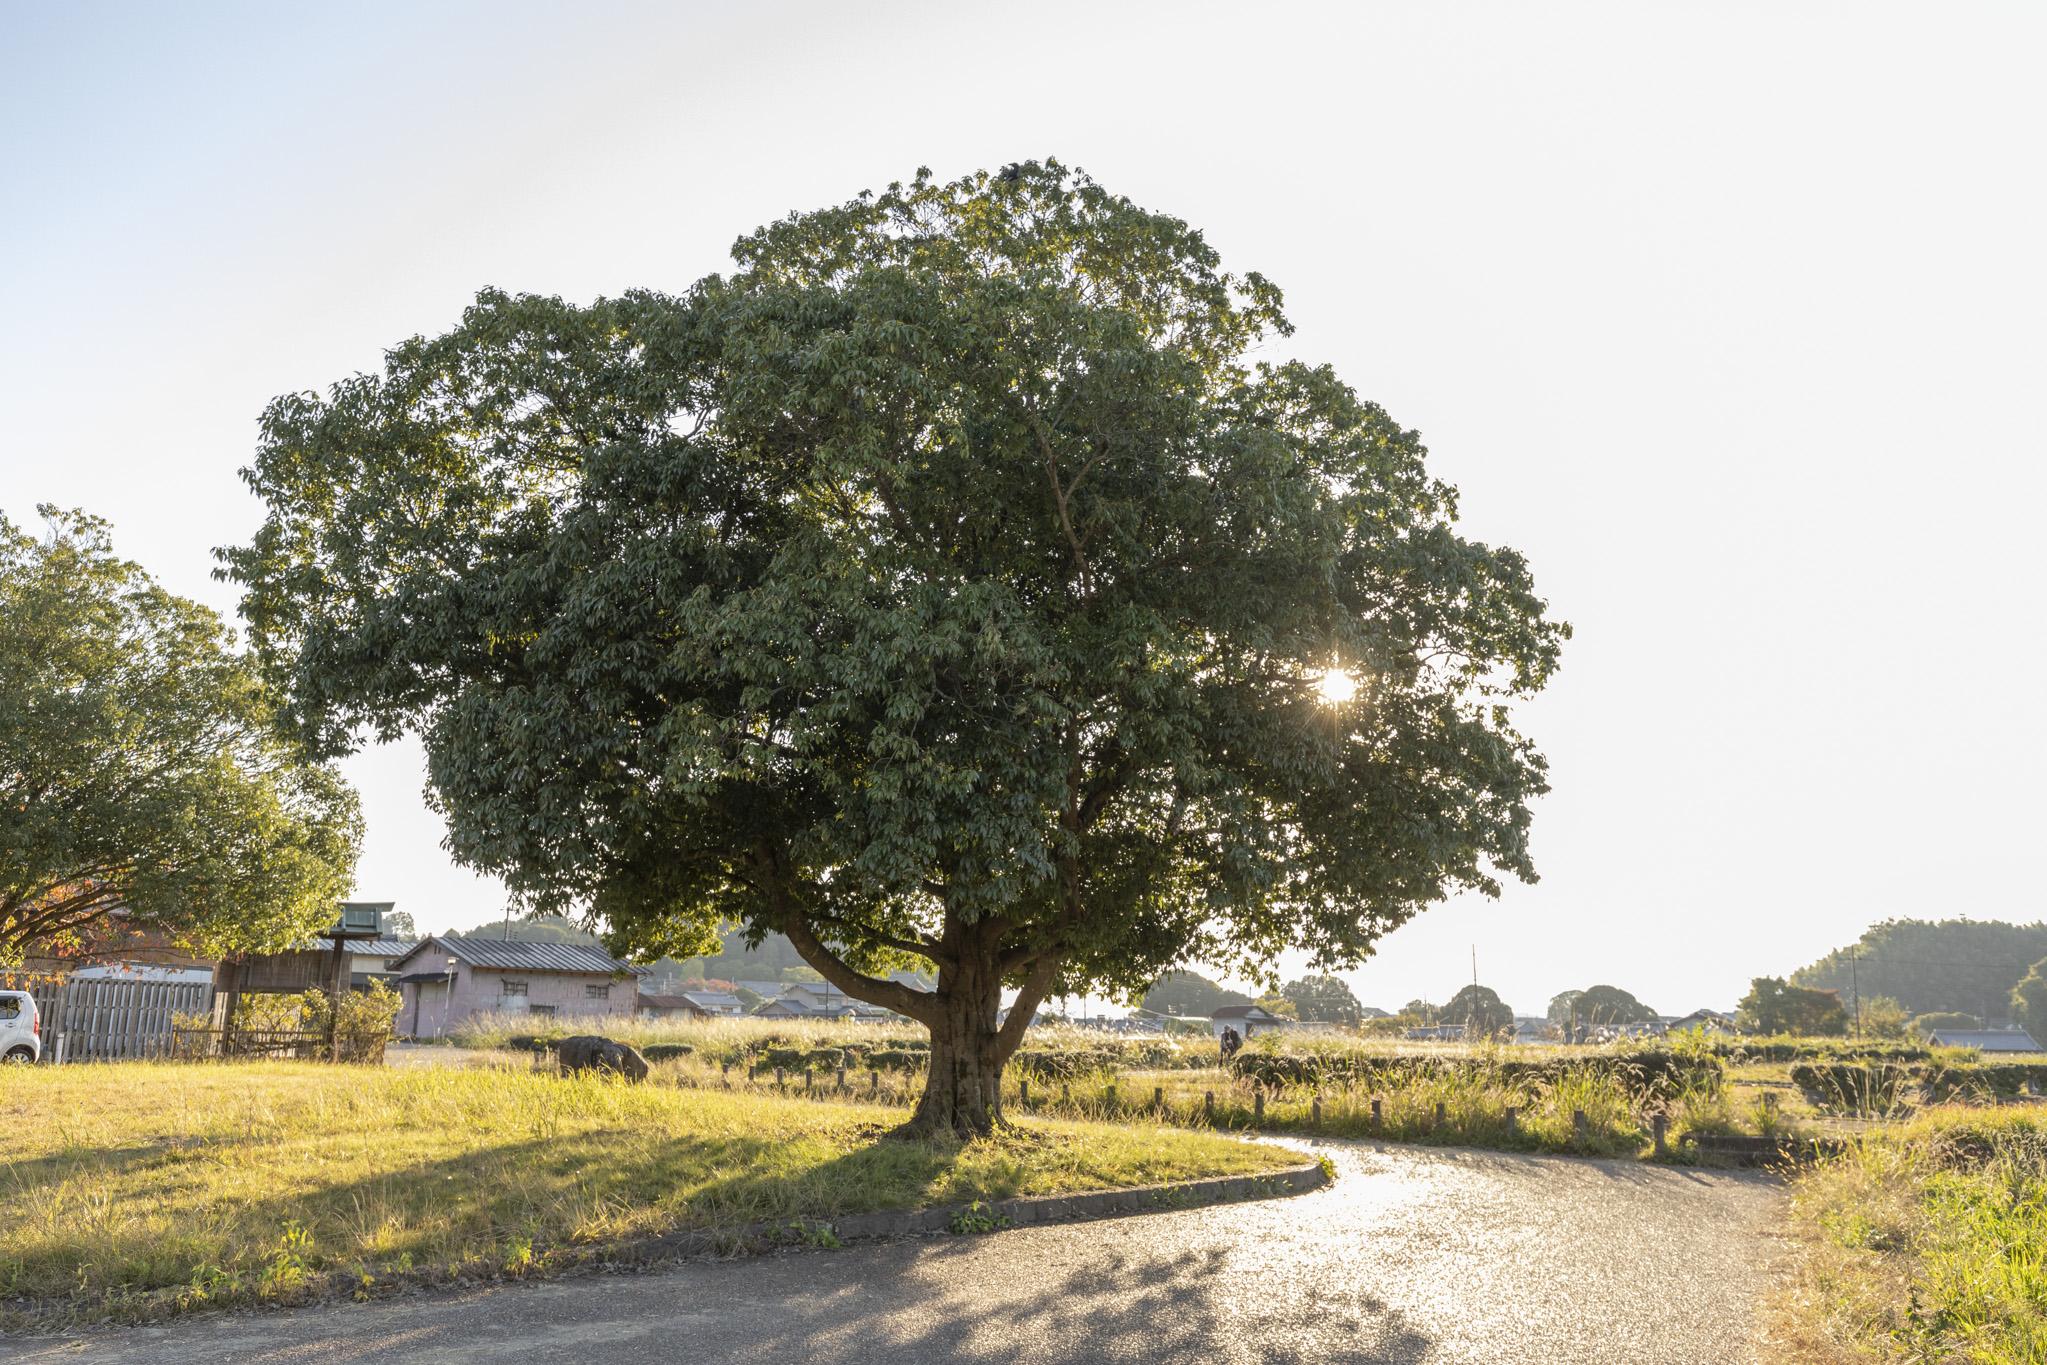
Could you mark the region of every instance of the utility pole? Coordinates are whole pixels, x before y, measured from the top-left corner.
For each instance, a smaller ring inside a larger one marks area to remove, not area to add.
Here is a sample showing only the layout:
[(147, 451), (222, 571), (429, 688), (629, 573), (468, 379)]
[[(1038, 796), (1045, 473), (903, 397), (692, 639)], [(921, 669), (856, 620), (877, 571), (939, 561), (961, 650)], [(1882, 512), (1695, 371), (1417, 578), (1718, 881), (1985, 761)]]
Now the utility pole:
[(1860, 1040), (1863, 1032), (1862, 1017), (1862, 1004), (1859, 993), (1859, 951), (1852, 945), (1850, 949), (1851, 973), (1851, 991), (1855, 1005), (1855, 1037)]

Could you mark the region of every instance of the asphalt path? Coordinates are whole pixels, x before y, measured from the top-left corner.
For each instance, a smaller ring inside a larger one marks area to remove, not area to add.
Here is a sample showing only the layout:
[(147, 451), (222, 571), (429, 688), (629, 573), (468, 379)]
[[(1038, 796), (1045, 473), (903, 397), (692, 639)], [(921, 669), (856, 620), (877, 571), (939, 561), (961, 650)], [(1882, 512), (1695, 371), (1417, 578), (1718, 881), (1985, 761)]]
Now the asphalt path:
[(652, 1365), (664, 1361), (921, 1365), (925, 1362), (1540, 1362), (1725, 1365), (1758, 1359), (1755, 1306), (1775, 1262), (1782, 1187), (1770, 1177), (1595, 1161), (1335, 1141), (1287, 1144), (1331, 1155), (1339, 1171), (1333, 1187), (1295, 1198), (971, 1236), (922, 1238), (471, 1290), (421, 1293), (373, 1303), (195, 1318), (159, 1327), (0, 1343), (0, 1355), (40, 1365), (323, 1365), (327, 1362), (520, 1362), (524, 1365)]

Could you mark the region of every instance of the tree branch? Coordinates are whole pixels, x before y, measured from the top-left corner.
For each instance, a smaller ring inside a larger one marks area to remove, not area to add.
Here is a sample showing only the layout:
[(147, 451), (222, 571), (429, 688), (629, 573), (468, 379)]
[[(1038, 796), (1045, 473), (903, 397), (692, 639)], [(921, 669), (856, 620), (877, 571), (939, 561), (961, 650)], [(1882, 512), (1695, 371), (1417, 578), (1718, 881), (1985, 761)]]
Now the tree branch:
[(800, 956), (828, 982), (854, 998), (891, 1009), (931, 1026), (936, 1016), (931, 993), (915, 990), (900, 983), (866, 975), (849, 966), (817, 938), (803, 909), (797, 904), (781, 857), (772, 848), (762, 847), (754, 861), (761, 874), (760, 883), (769, 904), (769, 919), (789, 940)]
[(1058, 954), (1047, 950), (1032, 967), (1010, 1008), (1010, 1013), (996, 1035), (996, 1047), (999, 1055), (1006, 1060), (1020, 1043), (1037, 1007), (1043, 1000), (1058, 972), (1060, 961)]

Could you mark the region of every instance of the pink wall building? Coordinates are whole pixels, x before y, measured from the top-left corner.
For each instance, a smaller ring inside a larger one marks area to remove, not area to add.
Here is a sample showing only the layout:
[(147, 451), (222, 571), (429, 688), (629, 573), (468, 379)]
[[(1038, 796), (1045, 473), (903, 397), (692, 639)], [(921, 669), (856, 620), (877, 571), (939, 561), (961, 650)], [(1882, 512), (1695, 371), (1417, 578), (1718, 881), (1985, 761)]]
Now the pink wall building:
[(634, 1015), (638, 977), (643, 971), (588, 945), (511, 941), (481, 936), (436, 935), (425, 938), (388, 966), (398, 977), (402, 1003), (395, 1026), (400, 1037), (441, 1038), (474, 1014), (495, 1011), (528, 1019), (535, 1028), (554, 1025), (600, 1030), (604, 1019)]

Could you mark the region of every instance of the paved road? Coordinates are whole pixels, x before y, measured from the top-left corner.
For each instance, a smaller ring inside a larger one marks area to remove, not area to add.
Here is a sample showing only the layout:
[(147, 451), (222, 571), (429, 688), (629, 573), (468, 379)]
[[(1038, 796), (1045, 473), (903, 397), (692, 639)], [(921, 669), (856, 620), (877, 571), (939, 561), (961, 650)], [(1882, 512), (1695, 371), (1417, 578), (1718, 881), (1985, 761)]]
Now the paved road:
[(1755, 1360), (1754, 1305), (1779, 1248), (1772, 1232), (1783, 1194), (1767, 1177), (1641, 1167), (1636, 1164), (1329, 1142), (1340, 1176), (1334, 1188), (1290, 1199), (962, 1238), (931, 1238), (738, 1260), (298, 1311), (231, 1315), (71, 1340), (0, 1343), (32, 1365), (322, 1365), (326, 1362), (521, 1362), (526, 1365), (654, 1365), (666, 1361), (759, 1363), (1086, 1362), (1540, 1362), (1719, 1365)]

